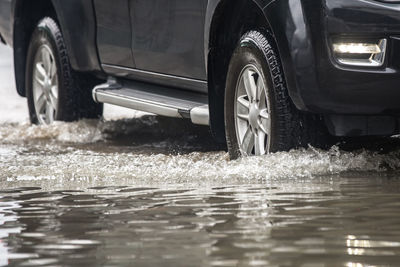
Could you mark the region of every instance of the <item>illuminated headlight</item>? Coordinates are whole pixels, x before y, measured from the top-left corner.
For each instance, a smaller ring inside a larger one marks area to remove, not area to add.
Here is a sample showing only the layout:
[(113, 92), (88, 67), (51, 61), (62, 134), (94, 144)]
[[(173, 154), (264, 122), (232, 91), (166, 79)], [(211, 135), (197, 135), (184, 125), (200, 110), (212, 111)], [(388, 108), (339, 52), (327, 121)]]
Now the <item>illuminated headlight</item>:
[(382, 39), (375, 43), (369, 42), (345, 42), (341, 41), (333, 43), (333, 50), (335, 58), (340, 64), (353, 66), (370, 67), (381, 67), (384, 63), (387, 46), (387, 39)]
[(359, 43), (336, 43), (338, 44), (334, 44), (334, 52), (336, 53), (359, 54), (375, 54), (380, 53), (382, 52), (380, 48), (377, 44)]

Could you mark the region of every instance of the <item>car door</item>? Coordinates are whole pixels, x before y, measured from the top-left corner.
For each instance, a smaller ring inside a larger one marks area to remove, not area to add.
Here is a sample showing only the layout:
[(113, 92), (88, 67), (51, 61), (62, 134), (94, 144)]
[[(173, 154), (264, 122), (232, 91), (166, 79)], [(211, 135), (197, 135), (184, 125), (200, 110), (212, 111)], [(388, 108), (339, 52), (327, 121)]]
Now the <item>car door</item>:
[(206, 80), (206, 75), (204, 55), (204, 23), (207, 4), (207, 0), (130, 0), (130, 8), (132, 27), (132, 51), (137, 69), (155, 74), (169, 75), (172, 77), (183, 77), (198, 80)]
[(97, 39), (99, 56), (103, 67), (109, 73), (109, 66), (116, 66), (134, 68), (134, 62), (131, 47), (131, 26), (129, 8), (129, 0), (115, 0), (111, 1), (99, 0), (94, 0), (97, 24)]

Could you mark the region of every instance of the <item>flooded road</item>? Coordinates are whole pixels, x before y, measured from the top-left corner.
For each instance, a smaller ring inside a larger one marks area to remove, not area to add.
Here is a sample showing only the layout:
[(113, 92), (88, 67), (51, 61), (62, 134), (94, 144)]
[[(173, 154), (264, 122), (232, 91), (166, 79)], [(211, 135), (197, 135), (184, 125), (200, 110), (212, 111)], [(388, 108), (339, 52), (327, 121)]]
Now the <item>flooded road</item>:
[(10, 50), (0, 47), (0, 88), (0, 218), (0, 265), (46, 266), (100, 266), (367, 266), (397, 266), (400, 260), (400, 138), (391, 138), (350, 142), (336, 145), (326, 152), (312, 148), (229, 162), (226, 152), (213, 141), (206, 127), (193, 126), (188, 122), (106, 107), (105, 119), (98, 121), (82, 121), (74, 123), (59, 123), (49, 126), (33, 126), (28, 123), (25, 99), (16, 96), (12, 75)]
[(132, 186), (119, 186), (120, 181), (110, 180), (117, 186), (88, 188), (79, 190), (47, 190), (31, 187), (2, 190), (0, 237), (2, 241), (0, 248), (12, 264), (35, 265), (97, 265), (118, 266), (122, 265), (147, 266), (325, 266), (378, 266), (397, 265), (399, 261), (400, 246), (399, 201), (399, 180), (364, 176), (362, 178), (344, 177), (310, 179), (262, 184), (192, 188), (185, 186), (166, 186), (161, 189)]

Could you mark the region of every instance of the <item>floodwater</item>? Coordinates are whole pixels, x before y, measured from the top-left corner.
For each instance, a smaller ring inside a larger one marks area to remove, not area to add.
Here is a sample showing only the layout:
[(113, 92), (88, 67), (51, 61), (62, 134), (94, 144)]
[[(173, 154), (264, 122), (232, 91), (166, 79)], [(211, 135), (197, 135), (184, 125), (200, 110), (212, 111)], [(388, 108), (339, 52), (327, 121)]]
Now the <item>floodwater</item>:
[(336, 145), (327, 151), (311, 148), (235, 161), (229, 161), (225, 150), (214, 143), (206, 127), (194, 126), (183, 120), (169, 119), (107, 106), (104, 120), (69, 123), (59, 123), (49, 126), (33, 126), (28, 123), (25, 100), (16, 95), (12, 75), (11, 51), (0, 46), (0, 142), (0, 265), (49, 266), (284, 266), (398, 266), (400, 261), (400, 138), (359, 140)]

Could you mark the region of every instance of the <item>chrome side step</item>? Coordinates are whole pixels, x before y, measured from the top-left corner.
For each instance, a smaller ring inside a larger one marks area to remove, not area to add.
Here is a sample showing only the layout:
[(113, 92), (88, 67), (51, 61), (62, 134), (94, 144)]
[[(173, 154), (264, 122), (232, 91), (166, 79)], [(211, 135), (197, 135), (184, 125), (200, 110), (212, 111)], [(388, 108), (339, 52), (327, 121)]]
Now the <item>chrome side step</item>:
[(127, 81), (120, 82), (110, 77), (107, 83), (96, 86), (93, 90), (93, 99), (97, 102), (102, 103), (106, 103), (133, 109), (152, 113), (164, 116), (182, 118), (190, 118), (194, 124), (205, 125), (209, 125), (209, 116), (208, 99), (207, 95), (194, 92), (182, 91), (174, 88), (162, 87), (141, 82)]

